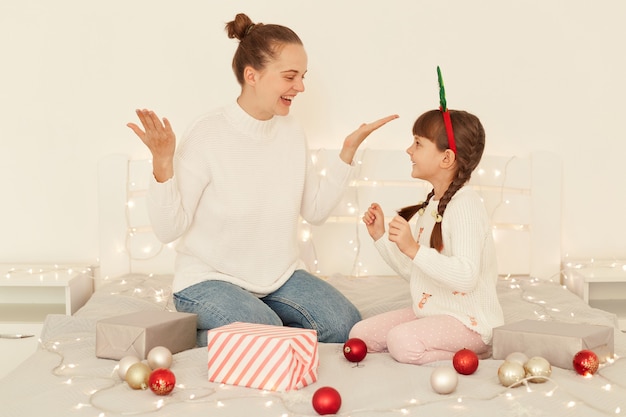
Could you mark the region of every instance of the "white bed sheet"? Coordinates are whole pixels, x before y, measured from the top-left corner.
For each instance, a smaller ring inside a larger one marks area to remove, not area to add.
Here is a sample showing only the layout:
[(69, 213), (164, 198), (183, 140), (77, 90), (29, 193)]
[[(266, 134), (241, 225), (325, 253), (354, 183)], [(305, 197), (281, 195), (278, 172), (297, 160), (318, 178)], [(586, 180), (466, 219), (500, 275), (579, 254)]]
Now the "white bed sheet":
[[(450, 395), (439, 395), (431, 389), (429, 378), (434, 366), (451, 366), (450, 361), (421, 366), (398, 364), (386, 354), (369, 354), (358, 367), (344, 359), (340, 344), (321, 344), (318, 382), (302, 390), (280, 393), (216, 384), (207, 380), (207, 353), (204, 347), (177, 353), (171, 368), (177, 379), (177, 386), (170, 396), (159, 397), (149, 391), (132, 390), (117, 376), (116, 361), (95, 358), (95, 322), (102, 318), (143, 310), (173, 309), (169, 276), (128, 275), (122, 280), (111, 282), (99, 289), (82, 309), (73, 316), (50, 315), (45, 322), (39, 350), (1, 381), (0, 404), (1, 416), (120, 416), (127, 415), (150, 416), (224, 416), (285, 417), (318, 416), (311, 404), (311, 397), (318, 388), (327, 385), (335, 387), (343, 397), (339, 415), (356, 417), (381, 416), (486, 416), (612, 416), (626, 413), (626, 358), (626, 336), (617, 329), (615, 316), (588, 306), (573, 294), (555, 282), (534, 280), (527, 277), (511, 277), (499, 279), (498, 290), (507, 323), (527, 319), (579, 322), (612, 326), (615, 330), (615, 361), (603, 365), (593, 377), (585, 378), (570, 370), (554, 368), (549, 382), (531, 383), (526, 387), (506, 388), (499, 384), (496, 374), (502, 360), (482, 360), (476, 374), (465, 376), (460, 374), (457, 389)], [(350, 298), (366, 317), (390, 309), (409, 305), (407, 282), (397, 278), (385, 277), (350, 278), (335, 274), (327, 279)]]

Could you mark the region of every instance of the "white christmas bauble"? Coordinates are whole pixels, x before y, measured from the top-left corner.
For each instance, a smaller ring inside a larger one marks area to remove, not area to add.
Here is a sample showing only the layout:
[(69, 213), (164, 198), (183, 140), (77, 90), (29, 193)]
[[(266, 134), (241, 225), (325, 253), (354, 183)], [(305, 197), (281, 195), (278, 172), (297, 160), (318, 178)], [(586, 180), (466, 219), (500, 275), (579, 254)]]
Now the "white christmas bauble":
[(135, 356), (130, 355), (124, 357), (119, 360), (118, 365), (117, 372), (119, 377), (123, 380), (125, 380), (126, 374), (127, 371), (129, 367), (135, 363), (140, 362), (139, 358)]
[(431, 385), (435, 392), (442, 394), (447, 394), (451, 393), (456, 389), (458, 382), (458, 374), (453, 368), (447, 367), (436, 367), (431, 374), (430, 381)]
[(173, 361), (173, 357), (171, 351), (167, 348), (163, 346), (156, 346), (150, 350), (147, 356), (148, 365), (153, 369), (164, 368), (169, 369)]
[(511, 352), (505, 359), (505, 361), (510, 362), (514, 362), (519, 364), (522, 366), (526, 365), (525, 364), (528, 360), (529, 359), (527, 355), (521, 352)]

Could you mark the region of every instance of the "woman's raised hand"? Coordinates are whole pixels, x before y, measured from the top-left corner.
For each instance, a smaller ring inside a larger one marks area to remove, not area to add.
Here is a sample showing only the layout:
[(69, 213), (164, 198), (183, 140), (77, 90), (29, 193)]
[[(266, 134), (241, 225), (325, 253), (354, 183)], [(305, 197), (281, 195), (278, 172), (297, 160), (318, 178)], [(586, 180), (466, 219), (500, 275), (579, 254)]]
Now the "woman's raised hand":
[(176, 138), (170, 123), (166, 117), (160, 120), (154, 111), (144, 109), (135, 111), (143, 127), (143, 129), (134, 123), (128, 123), (127, 125), (142, 141), (149, 149), (152, 155), (153, 163), (153, 172), (156, 180), (160, 182), (164, 182), (173, 176), (173, 164), (176, 142)]
[(345, 138), (340, 155), (341, 159), (346, 163), (351, 164), (358, 148), (365, 139), (374, 131), (391, 121), (399, 117), (400, 116), (394, 114), (380, 119), (374, 122), (361, 124), (357, 129)]

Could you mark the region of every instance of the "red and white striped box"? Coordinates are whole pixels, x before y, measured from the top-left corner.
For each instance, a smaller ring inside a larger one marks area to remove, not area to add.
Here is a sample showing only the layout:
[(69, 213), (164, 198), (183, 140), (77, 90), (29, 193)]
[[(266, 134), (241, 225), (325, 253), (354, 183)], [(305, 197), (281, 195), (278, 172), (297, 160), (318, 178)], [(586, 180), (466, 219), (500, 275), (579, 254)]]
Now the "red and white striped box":
[(317, 368), (319, 364), (317, 334), (315, 330), (237, 322), (208, 331), (208, 381), (275, 391), (286, 391), (303, 388), (317, 380)]

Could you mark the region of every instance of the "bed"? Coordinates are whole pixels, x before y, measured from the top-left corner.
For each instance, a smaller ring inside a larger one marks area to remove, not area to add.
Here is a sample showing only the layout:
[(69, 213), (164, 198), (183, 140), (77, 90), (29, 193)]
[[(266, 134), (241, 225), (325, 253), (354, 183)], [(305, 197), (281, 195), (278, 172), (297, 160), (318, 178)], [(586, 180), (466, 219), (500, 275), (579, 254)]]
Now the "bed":
[[(338, 415), (356, 417), (379, 416), (487, 416), (596, 416), (625, 414), (626, 408), (626, 336), (619, 330), (615, 315), (590, 307), (565, 287), (560, 269), (561, 168), (557, 157), (544, 151), (522, 156), (485, 156), (472, 179), (472, 184), (481, 194), (492, 220), (499, 265), (498, 292), (507, 324), (526, 319), (611, 326), (614, 333), (615, 358), (602, 364), (595, 376), (583, 377), (572, 370), (553, 367), (549, 380), (508, 388), (500, 384), (496, 373), (503, 360), (483, 359), (473, 375), (460, 375), (458, 385), (452, 394), (437, 394), (430, 385), (430, 375), (436, 366), (450, 366), (450, 362), (416, 366), (397, 363), (386, 354), (370, 354), (358, 365), (344, 359), (341, 344), (320, 344), (318, 382), (299, 390), (276, 392), (212, 383), (207, 380), (207, 348), (194, 348), (175, 354), (172, 366), (177, 385), (172, 394), (160, 397), (148, 390), (132, 390), (117, 374), (117, 361), (95, 358), (95, 323), (102, 318), (140, 311), (173, 310), (171, 291), (174, 245), (162, 245), (153, 237), (144, 208), (145, 191), (150, 168), (149, 160), (131, 160), (125, 155), (106, 156), (99, 165), (100, 257), (93, 297), (73, 316), (49, 315), (45, 322), (37, 351), (1, 381), (0, 402), (2, 416), (173, 416), (227, 416), (284, 417), (317, 416), (310, 399), (321, 386), (332, 386), (340, 392), (343, 401)], [(358, 154), (356, 174), (343, 200), (324, 226), (301, 225), (301, 251), (308, 268), (349, 296), (365, 317), (410, 304), (407, 282), (399, 278), (380, 260), (359, 217), (372, 200), (381, 203), (386, 214), (417, 201), (429, 191), (425, 183), (408, 178), (408, 159), (402, 151), (365, 149)], [(312, 156), (321, 167), (328, 157), (336, 157), (336, 150), (318, 150)]]

